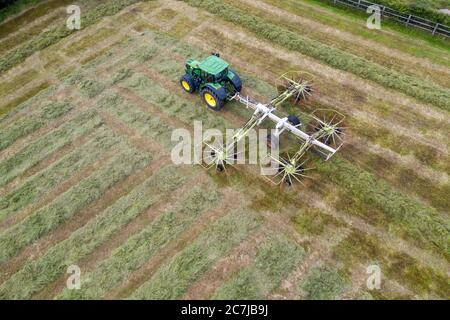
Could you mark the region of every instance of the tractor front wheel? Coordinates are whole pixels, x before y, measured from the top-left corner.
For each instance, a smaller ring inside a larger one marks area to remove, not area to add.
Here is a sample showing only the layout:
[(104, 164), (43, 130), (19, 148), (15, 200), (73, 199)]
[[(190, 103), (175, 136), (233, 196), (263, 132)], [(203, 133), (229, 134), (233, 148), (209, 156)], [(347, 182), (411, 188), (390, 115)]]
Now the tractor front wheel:
[(191, 75), (187, 74), (184, 74), (180, 79), (180, 83), (182, 87), (185, 91), (189, 93), (193, 93), (195, 90), (195, 84), (193, 79)]
[(220, 111), (224, 104), (224, 100), (219, 98), (218, 94), (211, 89), (207, 87), (206, 88), (202, 90), (201, 95), (203, 99), (209, 108), (215, 111)]

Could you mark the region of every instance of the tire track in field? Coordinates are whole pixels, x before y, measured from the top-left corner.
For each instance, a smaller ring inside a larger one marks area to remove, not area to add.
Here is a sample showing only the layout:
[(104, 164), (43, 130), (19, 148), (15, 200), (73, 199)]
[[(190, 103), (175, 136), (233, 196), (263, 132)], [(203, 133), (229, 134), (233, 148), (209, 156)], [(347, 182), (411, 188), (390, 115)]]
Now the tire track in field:
[(256, 255), (258, 248), (267, 237), (267, 231), (262, 228), (255, 233), (251, 235), (237, 246), (233, 248), (231, 252), (218, 260), (195, 282), (194, 281), (185, 294), (181, 299), (186, 300), (199, 300), (210, 299), (219, 287), (241, 269), (251, 265)]
[(236, 200), (240, 198), (240, 194), (231, 189), (227, 188), (222, 191), (223, 197), (217, 207), (211, 209), (194, 220), (189, 228), (183, 232), (175, 239), (171, 241), (160, 249), (149, 261), (132, 274), (121, 284), (115, 289), (107, 294), (104, 299), (118, 299), (125, 298), (137, 289), (140, 285), (146, 281), (167, 261), (195, 240), (204, 229), (218, 219), (226, 215), (231, 210), (245, 205)]
[[(112, 252), (123, 244), (133, 235), (137, 234), (142, 230), (149, 225), (163, 212), (176, 203), (176, 200), (192, 188), (192, 179), (194, 179), (195, 175), (189, 179), (179, 188), (172, 193), (161, 198), (158, 202), (142, 212), (135, 218), (113, 235), (112, 237), (101, 244), (86, 257), (80, 260), (77, 264), (85, 275), (95, 270), (99, 263), (111, 255)], [(67, 275), (63, 273), (56, 281), (50, 284), (43, 290), (34, 296), (33, 299), (50, 299), (55, 297), (62, 292), (66, 285)]]

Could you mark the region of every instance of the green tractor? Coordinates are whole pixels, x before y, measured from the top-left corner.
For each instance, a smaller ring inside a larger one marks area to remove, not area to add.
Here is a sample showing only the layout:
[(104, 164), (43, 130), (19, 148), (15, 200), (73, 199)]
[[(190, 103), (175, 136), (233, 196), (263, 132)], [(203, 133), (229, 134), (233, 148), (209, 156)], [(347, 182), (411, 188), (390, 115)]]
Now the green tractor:
[(229, 64), (227, 62), (220, 58), (219, 54), (213, 54), (200, 62), (193, 59), (188, 59), (186, 63), (186, 68), (185, 73), (180, 79), (180, 83), (183, 89), (188, 93), (199, 92), (201, 96), (209, 108), (218, 112), (223, 107), (224, 103), (236, 94), (237, 92), (241, 92), (242, 84), (240, 77), (232, 70), (228, 68)]

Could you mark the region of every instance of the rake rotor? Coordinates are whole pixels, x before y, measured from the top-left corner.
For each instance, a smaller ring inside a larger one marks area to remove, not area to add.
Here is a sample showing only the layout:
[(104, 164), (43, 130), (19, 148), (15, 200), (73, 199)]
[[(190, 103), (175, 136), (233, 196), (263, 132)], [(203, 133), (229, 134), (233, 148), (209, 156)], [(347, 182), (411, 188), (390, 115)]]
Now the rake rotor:
[(284, 74), (276, 80), (275, 84), (279, 94), (267, 104), (260, 103), (243, 96), (237, 91), (229, 100), (235, 100), (253, 110), (253, 114), (243, 127), (236, 132), (229, 144), (215, 146), (205, 141), (203, 143), (205, 147), (204, 159), (207, 164), (203, 167), (210, 168), (214, 165), (217, 171), (226, 171), (226, 166), (234, 164), (237, 157), (235, 150), (237, 143), (247, 135), (249, 131), (266, 120), (270, 120), (276, 124), (273, 136), (277, 142), (282, 133), (288, 131), (301, 141), (298, 151), (291, 156), (287, 154), (285, 158), (279, 158), (272, 155), (268, 156), (271, 164), (276, 164), (275, 172), (270, 176), (263, 176), (276, 185), (286, 185), (291, 186), (295, 181), (303, 184), (302, 178), (310, 178), (306, 173), (314, 168), (305, 167), (308, 160), (306, 154), (311, 147), (326, 160), (332, 157), (343, 144), (343, 126), (344, 116), (337, 111), (325, 109), (317, 109), (309, 115), (305, 114), (307, 132), (301, 130), (304, 126), (296, 116), (282, 117), (275, 114), (276, 108), (289, 99), (296, 105), (305, 101), (313, 94), (313, 76), (304, 72), (291, 71)]
[(293, 71), (289, 71), (278, 78), (275, 82), (275, 86), (278, 93), (278, 97), (273, 100), (280, 99), (283, 101), (272, 101), (278, 104), (287, 100), (288, 98), (292, 104), (297, 105), (305, 101), (311, 97), (314, 91), (313, 85), (313, 81), (314, 77), (310, 74), (306, 72)]

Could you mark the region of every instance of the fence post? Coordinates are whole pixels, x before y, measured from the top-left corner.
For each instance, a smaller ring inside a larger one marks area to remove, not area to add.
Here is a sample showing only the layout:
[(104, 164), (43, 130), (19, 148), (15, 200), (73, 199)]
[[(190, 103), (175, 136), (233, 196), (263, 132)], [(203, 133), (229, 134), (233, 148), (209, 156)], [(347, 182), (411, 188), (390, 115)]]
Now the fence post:
[(358, 3), (357, 8), (359, 8), (361, 3), (361, 0), (358, 0)]
[(411, 18), (411, 13), (408, 17), (408, 18), (406, 22), (406, 26), (408, 26), (409, 23)]
[(334, 5), (336, 5), (336, 0), (333, 0)]
[(432, 34), (435, 35), (436, 30), (437, 31), (439, 24), (440, 23), (436, 23), (436, 24), (433, 30)]

